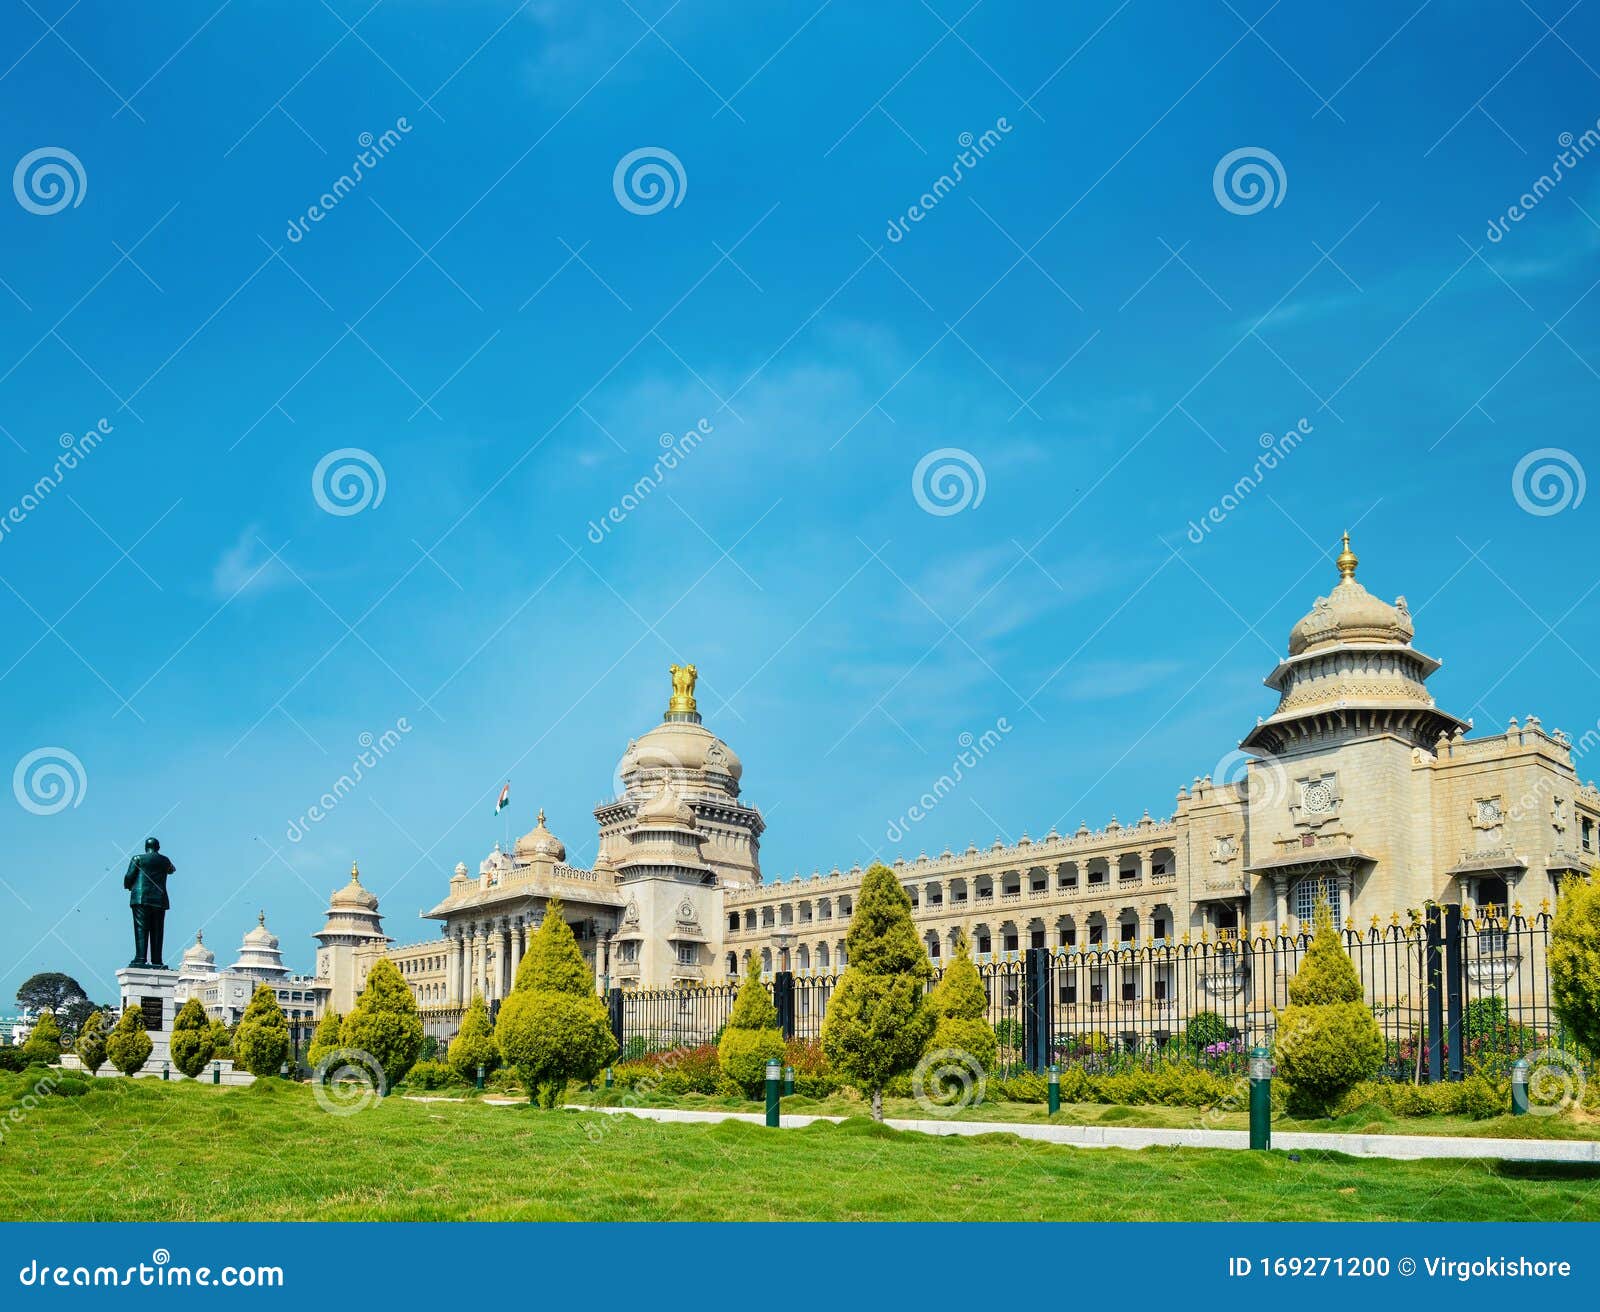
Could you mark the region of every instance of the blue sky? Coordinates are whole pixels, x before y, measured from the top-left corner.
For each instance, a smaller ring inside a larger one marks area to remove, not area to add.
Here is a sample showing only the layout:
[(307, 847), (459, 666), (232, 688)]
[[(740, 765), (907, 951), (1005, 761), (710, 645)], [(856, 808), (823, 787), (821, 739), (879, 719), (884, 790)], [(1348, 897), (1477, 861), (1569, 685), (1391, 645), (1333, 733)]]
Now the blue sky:
[[(423, 936), (452, 866), (529, 827), (540, 804), (578, 863), (594, 858), (594, 819), (626, 742), (660, 718), (672, 660), (698, 663), (702, 712), (744, 759), (746, 797), (765, 811), (767, 877), (1170, 810), (1177, 787), (1218, 768), (1272, 699), (1261, 685), (1294, 622), (1332, 582), (1339, 532), (1351, 528), (1369, 588), (1409, 600), (1441, 705), (1491, 731), (1530, 711), (1578, 734), (1597, 718), (1593, 535), (1600, 492), (1580, 500), (1599, 396), (1600, 162), (1580, 140), (1600, 116), (1600, 12), (1581, 3), (1268, 5), (1252, 0), (831, 4), (632, 0), (170, 4), (2, 0), (0, 102), (7, 171), (44, 148), (0, 206), (0, 520), (0, 614), (4, 767), (74, 758), (63, 806), (16, 785), (4, 808), (0, 988), (57, 967), (106, 997), (130, 948), (120, 869), (151, 831), (176, 861), (170, 954), (201, 925), (224, 960), (263, 906), (296, 968), (308, 969), (320, 909), (356, 858), (401, 942)], [(1005, 720), (1003, 743), (898, 844), (885, 833), (974, 736)], [(349, 448), (382, 474), (382, 500), (332, 515), (313, 492), (319, 461)], [(929, 514), (913, 489), (919, 462), (946, 448), (983, 486), (958, 513)], [(287, 830), (385, 729), (409, 728), (336, 810), (294, 842)], [(662, 434), (710, 433), (596, 544), (588, 532), (660, 459)], [(1261, 434), (1310, 433), (1207, 533), (1188, 533), (1258, 462)], [(650, 204), (613, 175), (638, 150), (666, 163), (673, 203)], [(1272, 202), (1231, 191), (1217, 164), (1237, 150), (1265, 164)], [(63, 447), (103, 421), (111, 432), (42, 496), (23, 504)], [(1567, 473), (1543, 504), (1512, 476), (1532, 451)], [(1503, 220), (1564, 149), (1571, 165), (1519, 220)], [(305, 216), (383, 133), (358, 182), (312, 220)], [(960, 177), (912, 222), (904, 217), (983, 133)], [(508, 776), (511, 824), (491, 815)]]

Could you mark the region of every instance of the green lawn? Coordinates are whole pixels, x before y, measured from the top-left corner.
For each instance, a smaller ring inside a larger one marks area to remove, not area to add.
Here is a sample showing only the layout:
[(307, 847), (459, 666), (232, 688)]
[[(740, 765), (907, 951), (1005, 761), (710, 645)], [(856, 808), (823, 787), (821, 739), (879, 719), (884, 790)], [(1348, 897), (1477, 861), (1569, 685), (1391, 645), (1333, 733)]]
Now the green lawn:
[[(1249, 1129), (1247, 1111), (1218, 1112), (1189, 1107), (1066, 1104), (1052, 1117), (1043, 1104), (994, 1101), (935, 1116), (911, 1098), (885, 1098), (885, 1116), (890, 1119), (920, 1120), (947, 1119), (974, 1122), (1095, 1125), (1183, 1129), (1196, 1128), (1245, 1131)], [(1582, 1140), (1600, 1139), (1600, 1118), (1590, 1114), (1503, 1116), (1480, 1120), (1459, 1116), (1402, 1117), (1374, 1105), (1332, 1120), (1298, 1120), (1284, 1116), (1273, 1121), (1274, 1131)], [(616, 1089), (574, 1094), (569, 1101), (594, 1105), (664, 1107), (704, 1110), (761, 1111), (760, 1103), (706, 1095), (639, 1095)], [(842, 1096), (815, 1100), (797, 1096), (783, 1099), (785, 1113), (836, 1116), (861, 1116), (867, 1111), (862, 1099)]]
[(79, 1098), (47, 1098), (6, 1125), (0, 1145), (0, 1218), (11, 1220), (189, 1220), (808, 1219), (1163, 1220), (1600, 1219), (1600, 1167), (1519, 1166), (1482, 1161), (1414, 1163), (1355, 1160), (1339, 1155), (1153, 1149), (1140, 1152), (1070, 1148), (1021, 1141), (1006, 1135), (940, 1139), (884, 1129), (864, 1120), (778, 1132), (747, 1124), (665, 1125), (629, 1117), (393, 1097), (349, 1117), (323, 1113), (308, 1088), (269, 1081), (243, 1089), (107, 1079)]

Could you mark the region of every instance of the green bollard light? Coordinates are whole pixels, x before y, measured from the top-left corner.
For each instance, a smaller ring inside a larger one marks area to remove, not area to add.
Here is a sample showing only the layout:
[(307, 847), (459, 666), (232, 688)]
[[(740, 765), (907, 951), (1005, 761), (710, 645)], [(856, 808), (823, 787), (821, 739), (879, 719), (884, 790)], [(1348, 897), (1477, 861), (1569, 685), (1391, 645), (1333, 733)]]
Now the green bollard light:
[(1058, 1113), (1060, 1109), (1060, 1069), (1058, 1064), (1052, 1063), (1049, 1069), (1048, 1082), (1048, 1111), (1052, 1116)]
[(604, 1086), (607, 1090), (613, 1087), (613, 1073), (612, 1068), (608, 1066), (605, 1070), (604, 1079)]
[(794, 1079), (794, 1069), (792, 1065), (785, 1065), (783, 1069), (783, 1089), (782, 1091), (784, 1096), (792, 1096), (795, 1090)]
[(220, 1084), (220, 1072), (221, 1062), (213, 1062), (212, 1066), (213, 1084)]
[(476, 1090), (480, 1092), (484, 1090), (485, 1084), (485, 1066), (481, 1063), (476, 1066), (476, 1079), (475, 1086)]
[(1511, 1067), (1511, 1115), (1526, 1115), (1529, 1111), (1528, 1085), (1529, 1073), (1529, 1064), (1525, 1058), (1519, 1058)]
[(1249, 1099), (1250, 1124), (1249, 1133), (1249, 1147), (1253, 1150), (1266, 1150), (1271, 1148), (1271, 1081), (1273, 1068), (1270, 1051), (1264, 1046), (1259, 1045), (1252, 1049), (1249, 1065), (1250, 1094)]
[(774, 1058), (767, 1063), (765, 1071), (766, 1117), (765, 1122), (767, 1127), (776, 1129), (779, 1125), (780, 1089), (781, 1068), (778, 1061)]

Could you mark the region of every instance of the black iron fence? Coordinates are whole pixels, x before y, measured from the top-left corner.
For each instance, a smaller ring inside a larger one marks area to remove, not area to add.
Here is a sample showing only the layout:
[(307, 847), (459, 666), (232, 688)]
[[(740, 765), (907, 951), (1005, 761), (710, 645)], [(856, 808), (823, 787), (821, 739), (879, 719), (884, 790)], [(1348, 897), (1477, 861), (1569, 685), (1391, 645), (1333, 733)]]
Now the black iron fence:
[[(1095, 945), (1073, 950), (1037, 948), (979, 961), (1002, 1071), (1043, 1070), (1052, 1062), (1098, 1070), (1149, 1069), (1179, 1061), (1241, 1071), (1252, 1047), (1273, 1042), (1278, 1011), (1289, 1004), (1289, 986), (1311, 941), (1309, 933), (1137, 945)], [(1415, 918), (1340, 933), (1385, 1040), (1384, 1077), (1417, 1081), (1460, 1078), (1471, 1060), (1510, 1060), (1544, 1048), (1573, 1046), (1550, 1012), (1548, 966), (1550, 915), (1463, 914), (1457, 906), (1434, 906)], [(715, 1042), (728, 1018), (739, 985), (730, 983), (676, 989), (611, 991), (612, 1024), (625, 1059), (653, 1051)], [(786, 1036), (816, 1040), (838, 974), (778, 972), (766, 980)]]

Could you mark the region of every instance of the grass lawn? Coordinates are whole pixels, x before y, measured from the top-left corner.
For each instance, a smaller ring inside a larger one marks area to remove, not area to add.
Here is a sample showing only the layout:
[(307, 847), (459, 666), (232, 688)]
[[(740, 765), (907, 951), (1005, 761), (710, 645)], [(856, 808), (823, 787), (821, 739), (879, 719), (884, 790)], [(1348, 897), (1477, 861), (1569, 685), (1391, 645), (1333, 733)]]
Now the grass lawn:
[(5, 1125), (0, 1147), (0, 1218), (8, 1220), (302, 1220), (625, 1220), (629, 1219), (1130, 1220), (1600, 1220), (1600, 1168), (1467, 1161), (1401, 1162), (1355, 1160), (1341, 1155), (1155, 1149), (1135, 1151), (1066, 1148), (997, 1135), (944, 1139), (892, 1131), (863, 1120), (779, 1132), (748, 1124), (664, 1125), (629, 1117), (393, 1097), (349, 1117), (323, 1113), (308, 1088), (271, 1080), (240, 1088), (103, 1080), (81, 1098), (50, 1097)]
[[(1477, 1121), (1463, 1116), (1402, 1117), (1373, 1105), (1335, 1119), (1305, 1120), (1281, 1117), (1273, 1121), (1274, 1131), (1582, 1140), (1600, 1139), (1600, 1116), (1570, 1111), (1559, 1115), (1501, 1116)], [(1066, 1104), (1052, 1117), (1044, 1104), (990, 1101), (936, 1118), (910, 1098), (885, 1098), (886, 1118), (912, 1120), (946, 1119), (983, 1122), (1122, 1126), (1148, 1128), (1248, 1130), (1248, 1111), (1213, 1112), (1191, 1107)], [(761, 1103), (706, 1095), (638, 1095), (615, 1089), (577, 1094), (568, 1101), (597, 1105), (681, 1108), (699, 1110), (761, 1111)], [(784, 1113), (837, 1116), (862, 1116), (868, 1111), (863, 1100), (843, 1096), (815, 1099), (794, 1096), (783, 1100)]]

